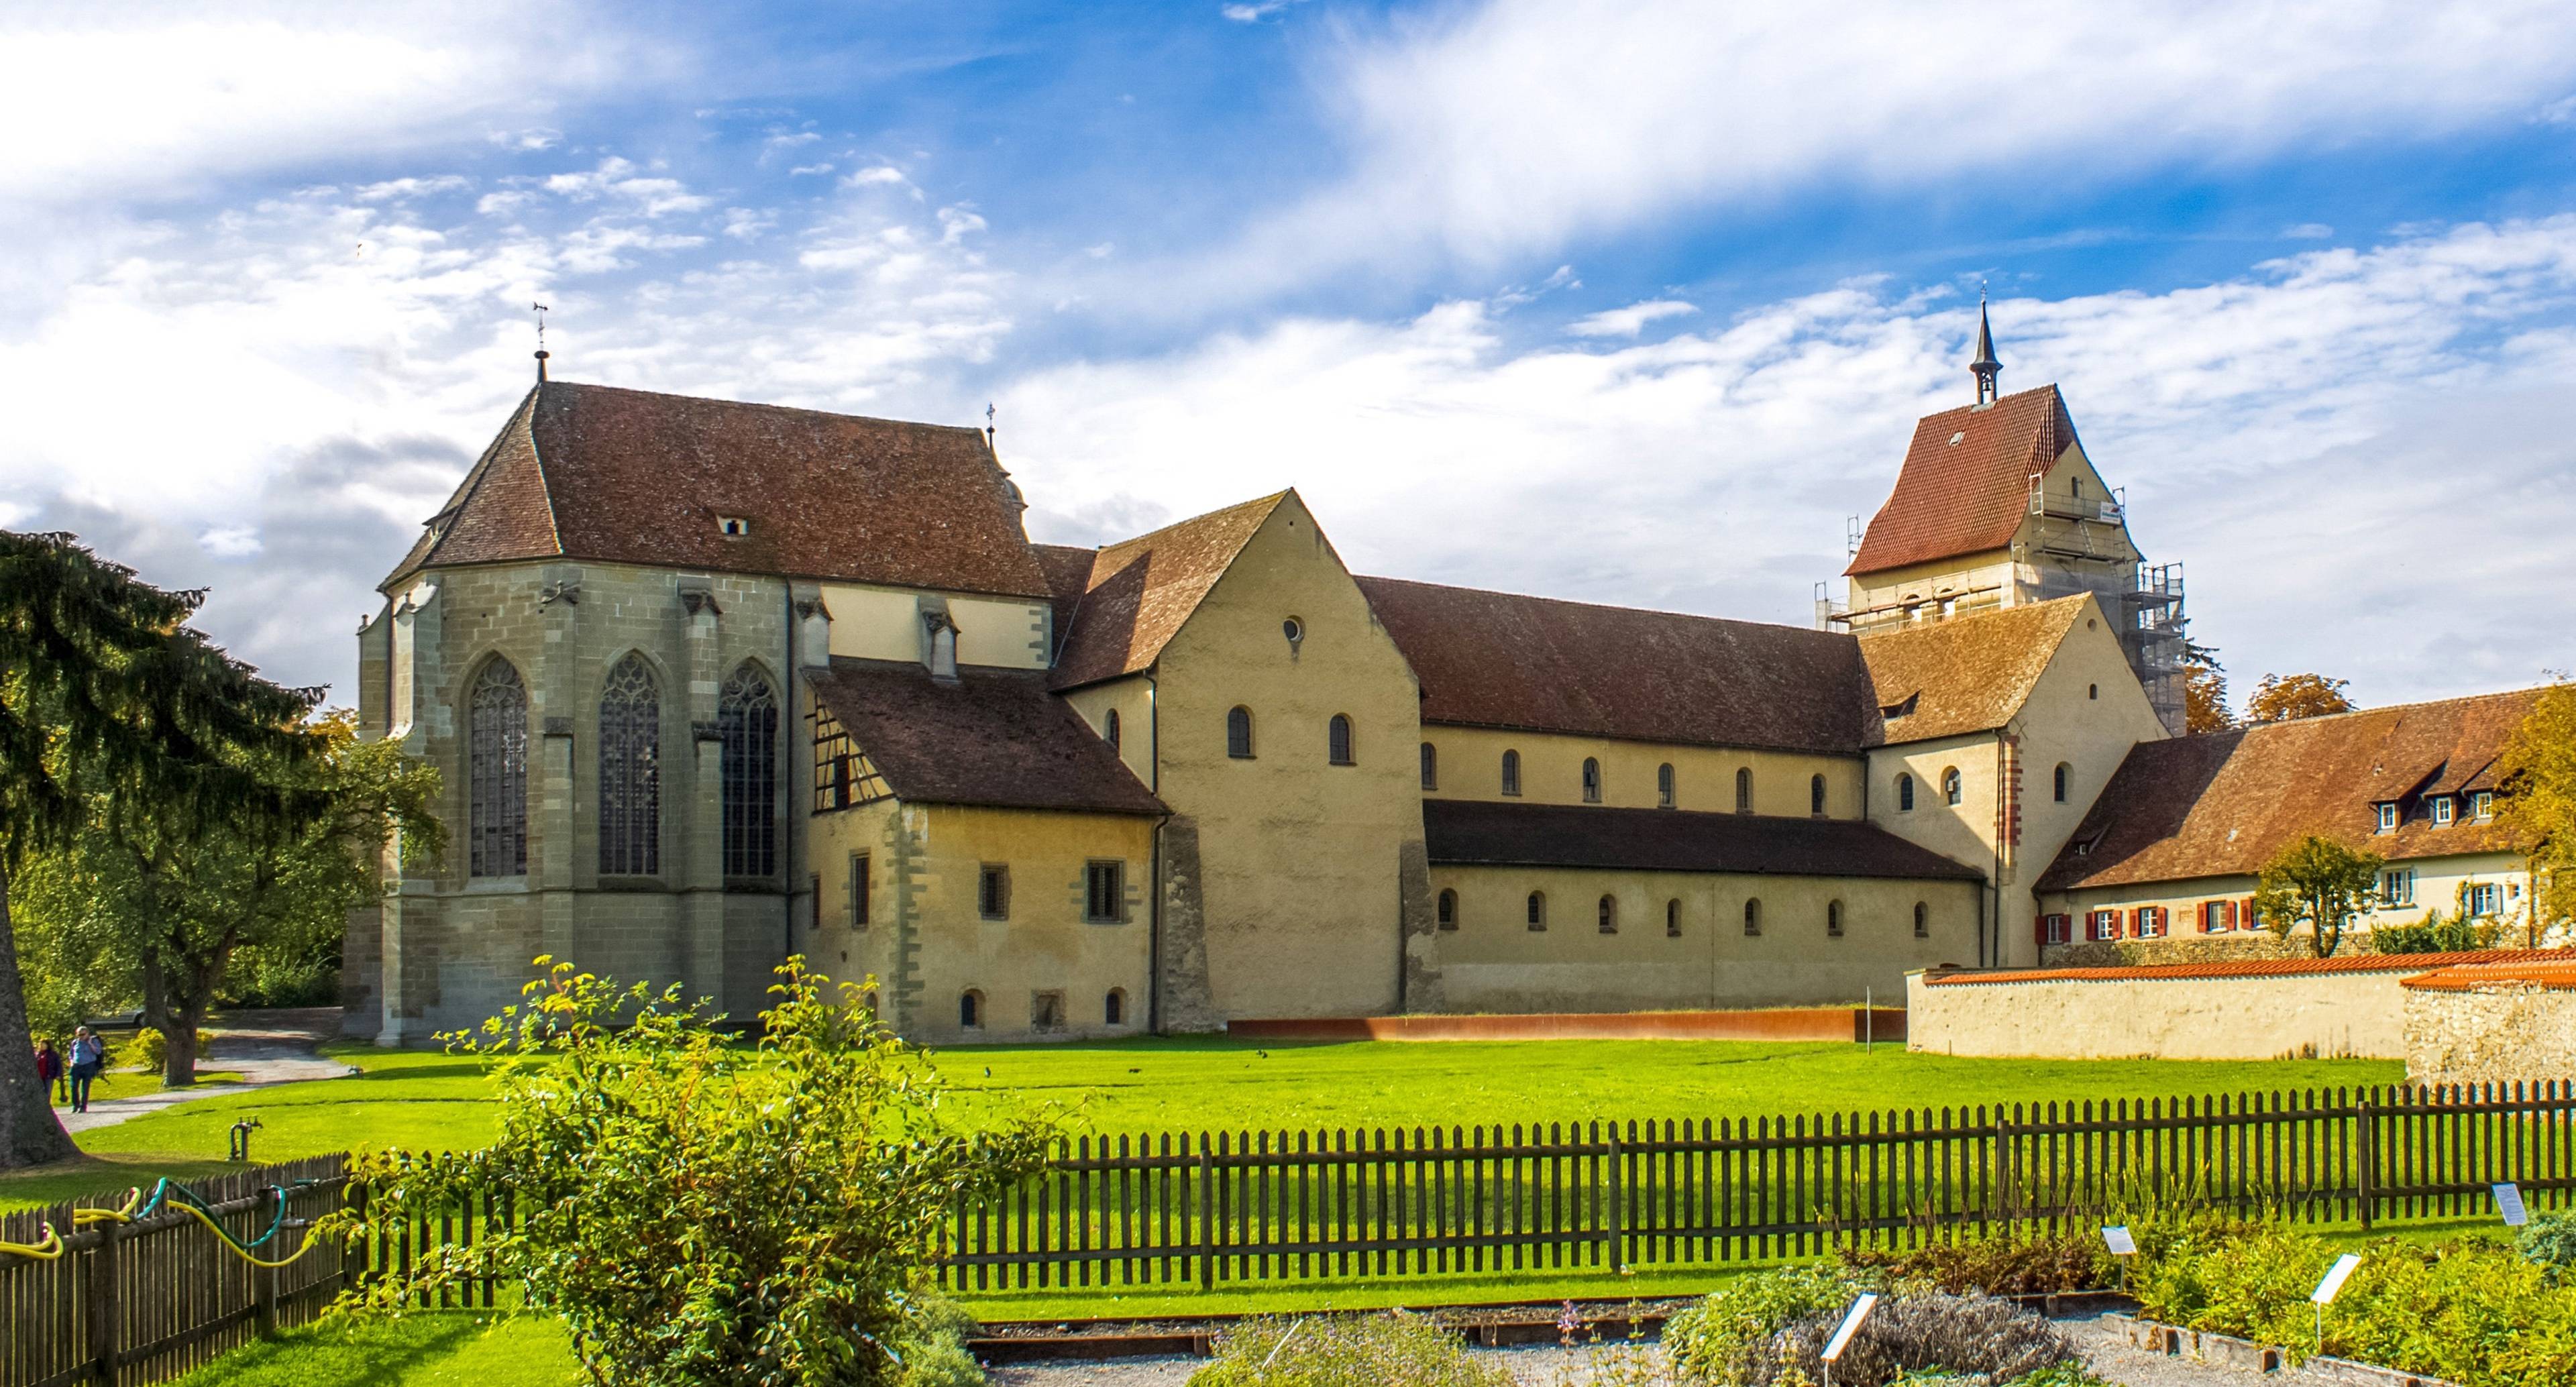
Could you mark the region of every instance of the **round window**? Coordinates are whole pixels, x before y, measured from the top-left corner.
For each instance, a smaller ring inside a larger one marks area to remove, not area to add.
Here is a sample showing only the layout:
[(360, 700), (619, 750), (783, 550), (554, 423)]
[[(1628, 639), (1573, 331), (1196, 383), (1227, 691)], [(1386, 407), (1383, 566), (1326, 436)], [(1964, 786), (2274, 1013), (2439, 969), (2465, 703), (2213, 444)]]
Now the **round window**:
[(1291, 616), (1284, 620), (1282, 629), (1286, 639), (1293, 645), (1301, 642), (1304, 634), (1302, 623), (1298, 618)]

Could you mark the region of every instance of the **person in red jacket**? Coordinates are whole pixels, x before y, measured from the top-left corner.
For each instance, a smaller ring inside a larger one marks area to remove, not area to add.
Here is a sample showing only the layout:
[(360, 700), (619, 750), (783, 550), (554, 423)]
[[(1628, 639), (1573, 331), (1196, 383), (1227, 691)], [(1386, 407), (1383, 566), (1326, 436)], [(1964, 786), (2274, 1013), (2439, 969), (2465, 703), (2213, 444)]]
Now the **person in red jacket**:
[(41, 1085), (58, 1090), (62, 1089), (65, 1071), (61, 1055), (55, 1048), (51, 1039), (47, 1038), (36, 1042), (35, 1061)]

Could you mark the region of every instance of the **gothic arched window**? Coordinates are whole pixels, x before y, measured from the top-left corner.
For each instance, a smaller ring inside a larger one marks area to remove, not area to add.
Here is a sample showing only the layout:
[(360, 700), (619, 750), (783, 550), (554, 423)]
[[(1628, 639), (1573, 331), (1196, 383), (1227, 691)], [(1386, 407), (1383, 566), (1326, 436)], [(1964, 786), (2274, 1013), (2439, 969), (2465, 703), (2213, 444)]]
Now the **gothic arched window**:
[(724, 871), (730, 877), (770, 877), (776, 870), (777, 733), (780, 709), (772, 686), (755, 667), (746, 662), (722, 685), (718, 708), (718, 723), (722, 741), (722, 811)]
[(630, 653), (609, 672), (599, 707), (599, 871), (608, 875), (650, 875), (658, 873), (659, 749), (660, 714), (657, 682), (641, 654)]
[(491, 659), (475, 680), (469, 699), (469, 871), (475, 878), (525, 875), (526, 862), (528, 734), (526, 693), (518, 672), (506, 659)]

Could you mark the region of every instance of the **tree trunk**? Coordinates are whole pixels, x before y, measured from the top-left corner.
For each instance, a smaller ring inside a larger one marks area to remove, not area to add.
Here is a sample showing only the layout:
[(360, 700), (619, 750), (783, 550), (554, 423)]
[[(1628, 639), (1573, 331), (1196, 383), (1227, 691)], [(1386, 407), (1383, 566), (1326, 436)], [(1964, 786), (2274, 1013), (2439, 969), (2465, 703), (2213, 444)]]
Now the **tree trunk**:
[(160, 1030), (165, 1040), (163, 1078), (165, 1089), (192, 1086), (196, 1080), (194, 1072), (198, 1056), (198, 1037), (204, 1014), (202, 1006), (180, 1008)]
[(0, 869), (0, 1169), (47, 1163), (75, 1156), (78, 1150), (53, 1113), (48, 1086), (38, 1077), (8, 908), (9, 881), (5, 869)]

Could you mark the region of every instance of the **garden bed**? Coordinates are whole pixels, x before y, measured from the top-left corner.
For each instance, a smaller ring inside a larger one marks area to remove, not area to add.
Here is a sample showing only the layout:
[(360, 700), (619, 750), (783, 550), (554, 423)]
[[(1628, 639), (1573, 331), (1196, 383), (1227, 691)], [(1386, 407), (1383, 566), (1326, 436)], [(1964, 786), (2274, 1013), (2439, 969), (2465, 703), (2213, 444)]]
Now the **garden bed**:
[[(2151, 1353), (2187, 1358), (2267, 1374), (2281, 1373), (2290, 1367), (2291, 1354), (2283, 1348), (2210, 1331), (2174, 1327), (2132, 1315), (2116, 1314), (2104, 1317), (2122, 1327), (2132, 1345)], [(2350, 1384), (2354, 1387), (2452, 1387), (2448, 1380), (2321, 1355), (2309, 1357), (2292, 1371), (2302, 1381)]]

